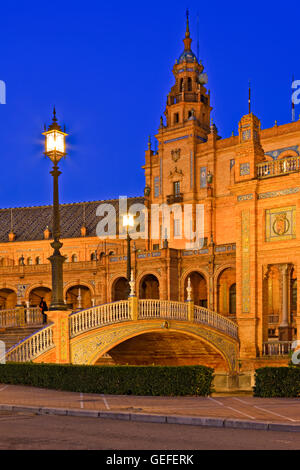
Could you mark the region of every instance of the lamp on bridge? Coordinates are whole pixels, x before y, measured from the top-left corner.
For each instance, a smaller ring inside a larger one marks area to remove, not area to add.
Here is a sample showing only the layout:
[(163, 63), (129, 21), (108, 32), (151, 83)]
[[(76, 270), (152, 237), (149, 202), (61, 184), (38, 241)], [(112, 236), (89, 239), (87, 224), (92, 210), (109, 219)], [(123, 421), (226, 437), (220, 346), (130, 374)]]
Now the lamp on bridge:
[(55, 108), (54, 107), (52, 124), (48, 128), (43, 134), (45, 137), (45, 155), (49, 157), (53, 164), (53, 168), (50, 173), (53, 177), (53, 241), (50, 246), (54, 249), (53, 254), (48, 259), (50, 260), (52, 269), (52, 299), (50, 307), (50, 310), (66, 310), (67, 308), (63, 298), (63, 262), (65, 261), (65, 257), (61, 255), (60, 250), (62, 244), (59, 239), (60, 237), (60, 224), (59, 201), (58, 178), (61, 173), (58, 168), (58, 164), (62, 157), (66, 156), (65, 147), (65, 139), (67, 134), (61, 130), (61, 128), (57, 121)]
[(131, 277), (131, 253), (130, 246), (131, 238), (129, 234), (129, 228), (134, 226), (134, 219), (133, 215), (129, 214), (125, 214), (127, 215), (123, 215), (123, 225), (126, 229), (127, 233), (127, 280), (129, 284)]

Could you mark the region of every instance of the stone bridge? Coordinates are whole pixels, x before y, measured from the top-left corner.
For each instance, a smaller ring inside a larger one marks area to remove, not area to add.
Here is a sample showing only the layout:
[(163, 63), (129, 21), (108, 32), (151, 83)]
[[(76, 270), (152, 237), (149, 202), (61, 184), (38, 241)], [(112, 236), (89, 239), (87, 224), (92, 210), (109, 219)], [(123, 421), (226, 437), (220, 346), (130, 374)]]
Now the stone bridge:
[(51, 323), (24, 340), (9, 350), (6, 355), (6, 361), (27, 362), (25, 361), (83, 364), (128, 364), (182, 365), (201, 364), (211, 366), (216, 370), (232, 373), (238, 372), (238, 325), (225, 317), (205, 308), (194, 305), (193, 301), (180, 302), (161, 300), (141, 300), (134, 296), (127, 300), (105, 304), (77, 312), (50, 311), (48, 316)]

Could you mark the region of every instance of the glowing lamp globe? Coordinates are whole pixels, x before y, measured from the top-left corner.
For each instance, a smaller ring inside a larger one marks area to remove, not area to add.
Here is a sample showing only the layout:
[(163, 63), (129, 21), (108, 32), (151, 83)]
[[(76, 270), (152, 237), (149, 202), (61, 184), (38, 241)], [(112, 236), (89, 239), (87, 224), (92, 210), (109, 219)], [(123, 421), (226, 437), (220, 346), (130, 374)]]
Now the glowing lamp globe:
[(133, 215), (129, 214), (125, 214), (127, 215), (123, 215), (123, 226), (126, 227), (133, 227), (134, 225), (134, 219)]
[(57, 122), (55, 109), (54, 108), (53, 119), (53, 123), (49, 126), (48, 130), (43, 133), (45, 137), (45, 154), (55, 163), (59, 162), (62, 157), (66, 155), (65, 143), (65, 139), (68, 134), (62, 131), (60, 127)]

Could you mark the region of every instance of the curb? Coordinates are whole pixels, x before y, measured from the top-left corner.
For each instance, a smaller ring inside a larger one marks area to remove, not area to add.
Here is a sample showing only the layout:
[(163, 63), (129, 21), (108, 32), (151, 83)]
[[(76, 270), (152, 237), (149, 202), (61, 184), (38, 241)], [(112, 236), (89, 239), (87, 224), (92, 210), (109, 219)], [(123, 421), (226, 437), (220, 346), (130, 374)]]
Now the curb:
[(31, 412), (40, 415), (51, 415), (79, 417), (102, 418), (118, 420), (123, 420), (137, 422), (189, 425), (195, 426), (225, 428), (251, 430), (278, 431), (279, 432), (300, 432), (300, 425), (283, 423), (241, 420), (224, 418), (188, 416), (168, 415), (118, 412), (74, 409), (69, 409), (19, 405), (0, 404), (0, 411), (25, 412)]

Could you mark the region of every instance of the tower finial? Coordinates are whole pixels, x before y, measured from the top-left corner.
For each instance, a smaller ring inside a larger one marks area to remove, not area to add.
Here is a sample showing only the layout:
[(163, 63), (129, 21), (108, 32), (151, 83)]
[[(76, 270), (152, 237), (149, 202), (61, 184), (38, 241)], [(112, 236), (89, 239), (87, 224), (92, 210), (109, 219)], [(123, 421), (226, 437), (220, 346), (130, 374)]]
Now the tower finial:
[(248, 102), (249, 110), (249, 114), (251, 114), (251, 83), (249, 79), (249, 93)]
[(191, 47), (191, 43), (192, 41), (190, 37), (189, 22), (189, 11), (187, 8), (186, 13), (186, 28), (185, 37), (183, 40), (185, 48), (185, 51), (190, 51)]
[(186, 30), (185, 37), (190, 37), (189, 24), (189, 10), (187, 7), (186, 12)]
[(53, 122), (57, 122), (56, 114), (56, 110), (54, 105), (53, 112)]
[(149, 134), (148, 139), (148, 150), (151, 150), (151, 137)]

